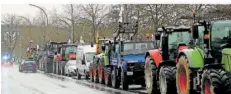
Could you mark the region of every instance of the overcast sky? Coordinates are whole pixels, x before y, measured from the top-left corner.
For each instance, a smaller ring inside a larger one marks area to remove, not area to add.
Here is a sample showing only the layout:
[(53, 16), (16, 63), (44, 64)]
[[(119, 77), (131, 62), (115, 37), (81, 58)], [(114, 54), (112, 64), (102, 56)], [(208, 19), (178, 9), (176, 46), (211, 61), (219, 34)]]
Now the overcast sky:
[[(1, 15), (3, 16), (5, 14), (14, 14), (18, 15), (33, 18), (31, 17), (35, 17), (36, 13), (37, 15), (37, 12), (41, 11), (39, 9), (28, 5), (29, 4), (1, 4)], [(56, 8), (58, 12), (62, 12), (61, 8), (62, 6), (63, 5), (53, 4), (35, 4), (37, 5), (44, 8), (45, 10), (46, 8), (46, 12), (48, 12), (55, 8)]]

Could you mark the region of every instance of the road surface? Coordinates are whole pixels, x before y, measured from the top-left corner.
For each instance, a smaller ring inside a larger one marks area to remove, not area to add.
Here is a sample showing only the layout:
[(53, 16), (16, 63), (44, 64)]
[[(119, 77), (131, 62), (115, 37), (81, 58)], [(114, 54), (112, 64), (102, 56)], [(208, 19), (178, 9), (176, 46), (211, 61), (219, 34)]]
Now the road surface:
[(128, 94), (141, 93), (134, 90), (128, 91), (118, 90), (111, 88), (103, 86), (103, 85), (91, 83), (90, 82), (85, 80), (81, 81), (76, 81), (76, 80), (69, 77), (62, 78), (62, 80), (56, 78), (52, 78), (50, 75), (38, 72), (39, 73), (20, 73), (18, 70), (18, 66), (16, 65), (13, 67), (2, 67), (1, 72), (2, 81), (2, 85), (1, 87), (2, 93), (0, 94)]

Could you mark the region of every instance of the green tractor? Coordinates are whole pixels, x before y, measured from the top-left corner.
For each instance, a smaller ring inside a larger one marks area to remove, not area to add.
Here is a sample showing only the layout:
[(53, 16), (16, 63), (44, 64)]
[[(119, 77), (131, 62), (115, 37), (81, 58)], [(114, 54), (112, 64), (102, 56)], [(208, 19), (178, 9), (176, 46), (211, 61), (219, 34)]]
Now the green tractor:
[(199, 94), (197, 93), (206, 94), (231, 94), (230, 91), (230, 82), (228, 82), (228, 76), (227, 72), (231, 72), (230, 69), (231, 65), (230, 58), (230, 51), (231, 53), (230, 44), (230, 39), (231, 33), (229, 29), (228, 31), (228, 27), (231, 27), (231, 21), (217, 21), (215, 22), (211, 25), (204, 21), (205, 22), (199, 22), (194, 24), (192, 28), (193, 33), (192, 34), (193, 39), (194, 41), (194, 45), (190, 46), (190, 48), (182, 50), (178, 55), (178, 57), (177, 57), (179, 61), (177, 65), (176, 74), (176, 82), (177, 90), (178, 94)]

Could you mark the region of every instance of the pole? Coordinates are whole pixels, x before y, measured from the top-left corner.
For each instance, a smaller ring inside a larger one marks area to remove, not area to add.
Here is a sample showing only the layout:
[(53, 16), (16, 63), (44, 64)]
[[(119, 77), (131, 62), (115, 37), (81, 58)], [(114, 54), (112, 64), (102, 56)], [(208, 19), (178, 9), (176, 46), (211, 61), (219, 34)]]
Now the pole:
[[(31, 6), (35, 7), (39, 9), (45, 14), (46, 18), (46, 28), (48, 28), (48, 16), (44, 9), (38, 6), (33, 4), (28, 4)], [(46, 37), (46, 31), (45, 29), (44, 36), (44, 43), (45, 45)]]
[(74, 33), (74, 21), (73, 17), (74, 19), (73, 14), (74, 10), (73, 9), (73, 4), (71, 4), (71, 18), (72, 28), (72, 32), (69, 34), (72, 34), (72, 43), (76, 43), (75, 42), (74, 38), (75, 40), (74, 36), (75, 38)]

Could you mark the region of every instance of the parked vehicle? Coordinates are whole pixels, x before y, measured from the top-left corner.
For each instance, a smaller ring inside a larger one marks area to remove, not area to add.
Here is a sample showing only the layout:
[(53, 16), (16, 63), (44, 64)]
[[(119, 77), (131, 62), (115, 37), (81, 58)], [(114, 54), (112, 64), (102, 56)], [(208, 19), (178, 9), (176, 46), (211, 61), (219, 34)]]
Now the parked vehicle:
[(54, 49), (53, 65), (53, 73), (56, 74), (61, 74), (61, 71), (57, 70), (60, 68), (57, 68), (61, 65), (59, 65), (59, 61), (63, 61), (62, 60), (61, 52), (63, 48), (64, 50), (65, 46), (64, 45), (68, 43), (66, 42), (58, 42), (60, 43), (56, 43), (56, 47)]
[(93, 63), (93, 58), (96, 53), (96, 45), (92, 46), (94, 45), (85, 45), (83, 46), (79, 46), (77, 49), (77, 53), (78, 55), (76, 61), (77, 68), (76, 69), (77, 79), (81, 79), (81, 76), (83, 76), (86, 78), (84, 79), (89, 79), (89, 68), (91, 63)]
[(170, 26), (168, 27), (163, 27), (158, 29), (158, 31), (155, 36), (156, 36), (156, 40), (158, 45), (158, 48), (153, 49), (146, 52), (145, 59), (146, 59), (145, 64), (145, 80), (147, 92), (149, 94), (161, 93), (162, 94), (176, 94), (175, 76), (176, 70), (176, 58), (179, 52), (183, 49), (188, 48), (187, 44), (189, 43), (191, 39), (190, 32), (191, 32), (190, 27), (184, 26)]
[(34, 60), (28, 59), (24, 59), (26, 60), (23, 60), (19, 66), (19, 72), (31, 72), (36, 73), (37, 71), (36, 62)]
[(76, 60), (76, 51), (78, 46), (76, 45), (78, 44), (66, 44), (62, 46), (60, 50), (60, 53), (57, 53), (57, 56), (58, 60), (56, 62), (56, 71), (58, 71), (58, 74), (62, 75), (66, 75), (64, 74), (65, 72), (65, 67), (66, 63), (70, 60)]
[(231, 56), (230, 55), (226, 53), (230, 52), (230, 32), (228, 29), (231, 25), (231, 21), (215, 21), (212, 25), (207, 23), (208, 22), (204, 21), (202, 22), (198, 22), (193, 25), (193, 39), (197, 39), (199, 41), (196, 41), (195, 45), (188, 49), (185, 49), (180, 52), (178, 56), (179, 60), (179, 62), (177, 65), (176, 76), (176, 80), (177, 92), (180, 94), (195, 94), (199, 93), (204, 94), (231, 94), (230, 83), (227, 72), (230, 72), (230, 68), (231, 66), (227, 57)]
[(67, 76), (71, 77), (76, 76), (76, 71), (77, 65), (76, 64), (76, 60), (69, 60), (65, 65), (65, 69), (64, 67), (65, 70), (65, 74), (64, 72), (65, 76)]

